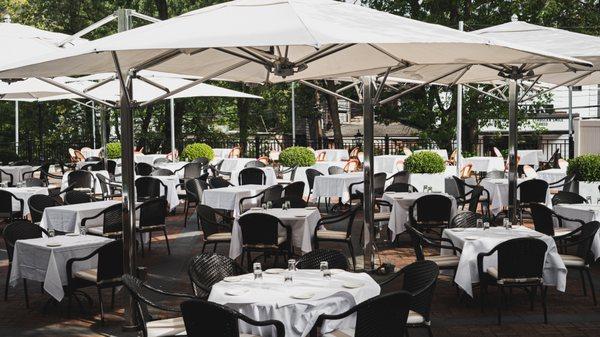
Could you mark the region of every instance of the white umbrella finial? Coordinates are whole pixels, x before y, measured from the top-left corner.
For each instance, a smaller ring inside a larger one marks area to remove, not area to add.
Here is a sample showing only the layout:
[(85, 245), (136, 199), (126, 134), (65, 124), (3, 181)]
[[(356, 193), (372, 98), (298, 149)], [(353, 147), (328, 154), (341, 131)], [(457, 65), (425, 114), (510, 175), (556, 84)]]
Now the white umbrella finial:
[(514, 22), (515, 22), (519, 20), (519, 18), (517, 14), (513, 14), (511, 17), (511, 21)]
[(5, 14), (3, 18), (5, 20), (2, 20), (6, 23), (11, 23), (11, 18), (9, 14)]

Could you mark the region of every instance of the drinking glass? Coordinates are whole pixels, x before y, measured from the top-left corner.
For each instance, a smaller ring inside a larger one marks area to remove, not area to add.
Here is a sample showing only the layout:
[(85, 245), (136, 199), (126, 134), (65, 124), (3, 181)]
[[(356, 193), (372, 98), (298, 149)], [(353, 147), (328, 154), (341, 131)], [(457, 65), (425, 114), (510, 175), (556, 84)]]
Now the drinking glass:
[(262, 269), (260, 261), (255, 263), (253, 263), (253, 268), (254, 280), (262, 280), (263, 276), (262, 273)]
[(272, 207), (272, 203), (273, 202), (269, 201), (267, 203), (267, 209), (271, 209)]
[(599, 204), (600, 206), (600, 198), (597, 198), (597, 204)]
[(265, 210), (267, 210), (267, 204), (266, 203), (262, 203), (262, 208)]
[(289, 259), (288, 262), (288, 270), (290, 271), (294, 271), (298, 270), (296, 268), (296, 260), (294, 259)]
[(331, 278), (331, 272), (329, 268), (328, 263), (327, 261), (321, 261), (320, 264), (320, 269), (324, 278), (327, 279)]
[(55, 235), (55, 230), (53, 228), (49, 228), (51, 229), (48, 229), (48, 236), (50, 237), (54, 237)]
[(591, 196), (587, 196), (586, 199), (587, 203), (590, 204), (591, 204), (592, 200)]
[(427, 193), (428, 191), (428, 185), (424, 185), (423, 188), (423, 192)]
[(87, 234), (87, 230), (85, 226), (81, 226), (80, 229), (80, 235), (85, 236)]
[(476, 223), (476, 227), (479, 228), (483, 228), (483, 220), (481, 219), (477, 219)]
[(512, 227), (509, 219), (508, 218), (504, 218), (503, 221), (503, 227), (506, 229), (510, 229)]
[(483, 223), (483, 229), (486, 230), (490, 228), (490, 223), (486, 221), (486, 222)]
[(284, 284), (287, 285), (291, 285), (293, 282), (293, 272), (289, 270), (285, 270), (284, 273)]

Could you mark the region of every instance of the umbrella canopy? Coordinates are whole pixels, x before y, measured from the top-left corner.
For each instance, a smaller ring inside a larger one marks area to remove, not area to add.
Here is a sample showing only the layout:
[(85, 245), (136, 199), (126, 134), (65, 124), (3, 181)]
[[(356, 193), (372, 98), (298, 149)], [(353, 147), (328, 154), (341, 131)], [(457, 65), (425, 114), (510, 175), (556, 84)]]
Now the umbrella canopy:
[[(0, 100), (11, 101), (26, 101), (24, 102), (49, 101), (67, 99), (77, 99), (81, 97), (71, 93), (55, 86), (47, 83), (35, 78), (31, 78), (21, 81), (17, 81), (10, 83), (0, 82)], [(55, 78), (59, 81), (65, 81), (67, 78)], [(88, 86), (94, 83), (88, 82)]]
[[(565, 71), (568, 66), (587, 65), (579, 60), (496, 41), (477, 35), (459, 32), (454, 29), (422, 22), (342, 2), (326, 0), (239, 0), (207, 7), (167, 20), (148, 25), (100, 39), (78, 48), (72, 48), (65, 54), (51, 54), (10, 66), (2, 65), (5, 70), (0, 75), (5, 78), (18, 78), (32, 75), (50, 77), (61, 75), (78, 75), (114, 71), (112, 50), (116, 53), (122, 69), (146, 69), (208, 77), (249, 82), (279, 82), (288, 80), (365, 75), (383, 73), (388, 67), (401, 68), (413, 65), (444, 65), (443, 71), (449, 66), (459, 69), (466, 64), (554, 64), (553, 72)], [(426, 79), (418, 68), (399, 77), (419, 80)]]

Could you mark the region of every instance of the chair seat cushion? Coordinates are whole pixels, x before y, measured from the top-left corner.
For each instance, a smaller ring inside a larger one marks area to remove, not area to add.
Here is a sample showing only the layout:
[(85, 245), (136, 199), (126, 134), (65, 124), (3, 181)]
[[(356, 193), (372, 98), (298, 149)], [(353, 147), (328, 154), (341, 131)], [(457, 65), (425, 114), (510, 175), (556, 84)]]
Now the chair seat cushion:
[(571, 255), (565, 255), (561, 254), (560, 256), (562, 259), (566, 267), (584, 267), (585, 265), (585, 260), (577, 256)]
[(426, 256), (425, 259), (426, 260), (432, 261), (436, 263), (439, 267), (448, 268), (453, 267), (457, 267), (459, 263), (459, 257), (454, 255), (450, 255), (444, 256), (438, 255), (436, 256)]
[(218, 233), (212, 234), (206, 237), (206, 241), (213, 241), (211, 242), (218, 241), (230, 241), (232, 236), (230, 232), (220, 232), (222, 233)]
[(186, 336), (185, 324), (182, 317), (176, 317), (178, 318), (173, 318), (157, 320), (148, 322), (146, 325), (148, 333), (148, 337), (154, 337), (177, 336)]
[(97, 269), (93, 268), (95, 269), (88, 269), (79, 271), (74, 273), (73, 275), (74, 277), (93, 282), (96, 282), (97, 278)]
[(348, 234), (344, 231), (326, 230), (321, 230), (317, 231), (317, 239), (331, 239), (342, 240), (346, 239), (347, 235)]
[(486, 271), (488, 275), (489, 275), (495, 279), (496, 279), (499, 284), (512, 283), (530, 283), (541, 282), (544, 281), (540, 278), (533, 277), (525, 278), (508, 278), (498, 279), (499, 276), (498, 271), (495, 267), (489, 267)]
[(374, 221), (386, 221), (390, 219), (390, 217), (391, 213), (387, 212), (377, 212), (379, 213), (374, 213)]
[(355, 333), (355, 330), (353, 329), (343, 329), (341, 330), (335, 330), (333, 331), (322, 335), (322, 337), (354, 337)]
[(423, 324), (426, 322), (424, 317), (420, 314), (414, 311), (410, 310), (408, 314), (407, 320), (407, 324)]

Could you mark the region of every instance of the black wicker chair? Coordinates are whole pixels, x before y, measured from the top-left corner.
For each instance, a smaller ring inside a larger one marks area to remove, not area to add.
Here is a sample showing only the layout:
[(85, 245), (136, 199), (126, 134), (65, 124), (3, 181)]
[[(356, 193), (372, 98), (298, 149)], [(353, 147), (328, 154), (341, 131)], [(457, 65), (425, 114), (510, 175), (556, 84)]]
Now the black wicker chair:
[[(405, 226), (411, 238), (411, 240), (417, 261), (427, 260), (435, 262), (441, 270), (452, 270), (455, 276), (460, 259), (459, 256), (462, 252), (461, 248), (456, 247), (450, 239), (425, 235), (417, 229), (409, 225)], [(436, 248), (441, 250), (443, 249), (451, 251), (453, 255), (439, 255), (425, 256), (424, 247)]]
[(94, 198), (87, 193), (77, 190), (73, 190), (75, 191), (70, 191), (66, 192), (64, 196), (64, 200), (65, 204), (76, 204), (92, 202), (94, 201)]
[[(16, 219), (20, 219), (23, 217), (24, 207), (24, 200), (17, 197), (12, 193), (6, 190), (0, 189), (0, 219), (6, 219), (12, 222)], [(19, 204), (19, 208), (16, 210), (13, 209), (13, 200), (16, 200)]]
[(531, 204), (536, 203), (546, 203), (546, 199), (549, 184), (545, 181), (540, 179), (532, 179), (524, 181), (517, 186), (517, 193), (519, 197), (517, 202), (517, 206), (519, 211), (521, 224), (523, 221), (523, 215), (525, 211)]
[(455, 215), (452, 219), (450, 223), (450, 228), (472, 228), (477, 226), (477, 220), (483, 220), (483, 216), (477, 213), (469, 211), (461, 211)]
[(188, 213), (191, 208), (196, 206), (201, 203), (203, 191), (208, 188), (207, 183), (196, 178), (192, 179), (188, 179), (185, 183), (185, 187), (186, 195), (184, 206), (184, 227), (187, 227)]
[(98, 161), (100, 162), (90, 163), (82, 166), (80, 170), (89, 171), (101, 171), (106, 169), (103, 161)]
[(136, 178), (135, 183), (137, 202), (142, 202), (153, 199), (158, 198), (166, 198), (168, 194), (168, 187), (159, 179), (152, 177), (146, 176)]
[(241, 214), (245, 211), (244, 207), (244, 203), (248, 200), (252, 200), (256, 199), (260, 197), (260, 201), (259, 204), (267, 203), (270, 202), (274, 205), (280, 205), (282, 197), (283, 190), (283, 186), (279, 185), (274, 185), (265, 189), (259, 193), (255, 195), (247, 197), (241, 198), (239, 201), (239, 209)]
[[(44, 234), (48, 235), (47, 231), (39, 226), (25, 220), (19, 220), (12, 222), (4, 228), (2, 235), (4, 239), (8, 257), (8, 267), (6, 277), (5, 285), (4, 300), (7, 301), (8, 297), (8, 291), (14, 253), (15, 244), (17, 240), (21, 240), (39, 238), (43, 237)], [(26, 305), (27, 309), (29, 307), (27, 281), (24, 277), (23, 282)]]
[(567, 192), (577, 192), (576, 189), (576, 178), (575, 174), (570, 174), (559, 180), (552, 183), (548, 185), (548, 188), (554, 191), (558, 191), (561, 190)]
[[(315, 177), (319, 176), (323, 176), (323, 173), (322, 173), (316, 169), (308, 168), (305, 172), (309, 188), (308, 201), (310, 201), (310, 197), (312, 194), (314, 187), (314, 185)], [(317, 207), (319, 207), (320, 199), (321, 198), (318, 198), (317, 203)]]
[(581, 204), (588, 203), (586, 198), (583, 197), (577, 193), (573, 192), (564, 191), (560, 191), (552, 197), (552, 204), (553, 206), (559, 204)]
[[(346, 244), (350, 252), (353, 264), (353, 269), (356, 270), (356, 258), (352, 243), (352, 231), (355, 217), (358, 210), (359, 206), (352, 206), (351, 208), (341, 214), (325, 217), (320, 219), (315, 228), (314, 237), (314, 247), (319, 250), (319, 242), (333, 242)], [(345, 230), (341, 231), (333, 230), (318, 230), (321, 228), (326, 228), (327, 225), (338, 224), (339, 223), (345, 223)]]
[(449, 226), (452, 215), (452, 200), (447, 196), (439, 194), (429, 194), (418, 198), (409, 208), (409, 219), (411, 226), (424, 230), (428, 230), (436, 228), (445, 228)]
[(312, 336), (316, 336), (316, 328), (322, 326), (324, 321), (329, 320), (337, 320), (344, 319), (356, 313), (356, 320), (355, 329), (346, 329), (336, 330), (330, 333), (325, 334), (321, 337), (351, 336), (354, 337), (394, 337), (401, 336), (405, 333), (409, 310), (412, 300), (412, 295), (404, 290), (374, 297), (357, 305), (344, 313), (332, 315), (326, 314), (320, 315), (313, 329)]
[(553, 211), (553, 210), (542, 204), (534, 203), (527, 206), (530, 208), (535, 230), (539, 232), (553, 237), (557, 240), (562, 240), (561, 236), (555, 236), (555, 223), (557, 223), (559, 228), (563, 228), (563, 223), (564, 221), (581, 223), (579, 224), (583, 225), (586, 223), (581, 220), (568, 218), (560, 215)]
[(285, 337), (285, 327), (282, 322), (275, 320), (256, 321), (228, 307), (216, 303), (200, 300), (190, 300), (182, 303), (181, 308), (186, 330), (186, 336), (191, 337), (202, 337), (206, 336), (215, 337), (234, 337), (245, 336), (245, 334), (240, 334), (239, 329), (239, 321), (243, 321), (247, 324), (255, 326), (271, 326), (275, 327), (275, 335), (270, 335), (276, 337)]
[(328, 262), (328, 267), (331, 269), (336, 269), (349, 270), (349, 265), (346, 256), (337, 250), (329, 249), (317, 249), (303, 255), (298, 259), (297, 264), (297, 269), (320, 269), (320, 263), (324, 261)]
[[(156, 199), (151, 199), (144, 202), (135, 208), (137, 212), (139, 209), (139, 225), (136, 229), (140, 237), (140, 242), (143, 242), (143, 234), (148, 232), (149, 236), (148, 245), (150, 251), (152, 240), (152, 233), (158, 231), (164, 234), (168, 255), (171, 255), (171, 252), (166, 227), (166, 219), (168, 211), (168, 203), (165, 198), (154, 198)], [(142, 250), (142, 257), (144, 257), (143, 243), (141, 246)]]
[[(482, 209), (485, 209), (487, 215), (490, 216), (491, 214), (490, 207), (489, 209), (491, 203), (490, 198), (490, 194), (488, 190), (480, 186), (467, 184), (464, 180), (458, 177), (453, 176), (458, 192), (459, 196), (456, 197), (457, 205), (464, 209), (464, 205), (469, 205), (469, 210), (476, 211), (478, 203), (482, 202)], [(466, 192), (467, 188), (472, 189), (468, 192)]]
[(233, 186), (231, 183), (222, 177), (216, 176), (218, 177), (213, 177), (208, 180), (208, 185), (209, 183), (210, 188), (214, 189), (217, 188), (223, 188)]
[(222, 255), (212, 253), (201, 253), (192, 258), (188, 267), (188, 273), (195, 295), (200, 298), (207, 299), (211, 291), (213, 285), (221, 281), (226, 277), (242, 275), (248, 272), (234, 260)]
[(303, 198), (293, 197), (283, 197), (278, 201), (273, 203), (273, 208), (282, 208), (282, 207), (285, 202), (289, 202), (290, 209), (291, 208), (305, 208), (309, 205), (308, 204)]
[[(181, 316), (181, 311), (178, 305), (173, 306), (173, 301), (180, 302), (187, 300), (194, 299), (194, 296), (187, 294), (168, 292), (155, 288), (135, 277), (125, 273), (122, 277), (122, 281), (135, 303), (133, 311), (133, 317), (137, 327), (141, 330), (143, 337), (158, 336), (175, 336), (179, 334), (185, 334), (186, 328)], [(174, 318), (156, 318), (149, 313), (148, 306), (162, 312), (161, 317), (166, 313), (179, 316)]]
[(169, 170), (170, 169), (159, 168), (158, 169), (154, 169), (150, 174), (150, 176), (170, 176), (174, 175), (173, 171)]
[(73, 187), (74, 189), (87, 192), (91, 194), (95, 194), (95, 182), (93, 174), (89, 171), (83, 170), (75, 170), (77, 171), (70, 172), (67, 177), (68, 185)]
[(184, 167), (173, 172), (176, 174), (178, 171), (183, 170), (183, 179), (180, 179), (182, 183), (184, 183), (191, 179), (196, 179), (200, 178), (203, 174), (205, 164), (198, 162), (187, 163)]
[(140, 163), (136, 163), (135, 166), (135, 171), (136, 175), (143, 176), (148, 176), (154, 171), (154, 167), (151, 165), (147, 163), (142, 162)]
[(585, 283), (584, 273), (587, 275), (593, 299), (594, 305), (597, 305), (595, 290), (591, 274), (591, 265), (596, 261), (592, 249), (592, 244), (595, 239), (600, 226), (600, 222), (596, 221), (592, 221), (561, 237), (563, 244), (559, 244), (558, 249), (565, 251), (570, 247), (576, 247), (575, 255), (560, 254), (563, 261), (568, 269), (578, 270), (580, 274), (584, 296), (587, 296), (586, 284)]
[[(95, 286), (97, 290), (101, 314), (101, 321), (104, 322), (104, 308), (102, 296), (102, 289), (108, 288), (112, 288), (111, 299), (111, 308), (114, 308), (115, 291), (116, 287), (122, 285), (121, 277), (123, 274), (123, 244), (121, 240), (116, 240), (106, 244), (84, 257), (71, 258), (66, 262), (67, 278), (66, 296), (68, 296), (68, 309), (70, 313), (71, 307), (72, 299), (76, 294), (77, 290), (86, 287)], [(73, 272), (73, 264), (91, 259), (97, 256), (97, 268), (82, 270)]]
[(24, 182), (25, 181), (29, 178), (35, 178), (35, 173), (39, 171), (39, 175), (38, 179), (42, 180), (44, 183), (43, 187), (44, 185), (45, 187), (48, 183), (48, 177), (47, 172), (48, 172), (50, 168), (50, 164), (45, 162), (40, 165), (40, 166), (33, 170), (24, 172), (21, 174), (21, 178)]
[[(487, 253), (479, 253), (477, 259), (477, 264), (480, 282), (480, 290), (481, 310), (483, 311), (485, 304), (485, 298), (488, 292), (488, 285), (496, 285), (498, 289), (498, 300), (497, 304), (498, 316), (498, 324), (501, 324), (501, 311), (505, 288), (516, 288), (529, 289), (530, 293), (536, 292), (538, 287), (541, 291), (542, 303), (544, 315), (544, 322), (547, 323), (547, 316), (546, 299), (547, 287), (543, 285), (543, 274), (544, 264), (547, 248), (547, 244), (542, 240), (530, 238), (518, 238), (506, 241), (499, 244)], [(497, 254), (497, 267), (490, 267), (484, 270), (484, 259), (494, 254)], [(530, 296), (531, 308), (533, 308), (533, 296)]]
[(96, 173), (96, 177), (98, 180), (101, 190), (101, 195), (103, 200), (111, 200), (116, 197), (121, 197), (122, 185), (110, 181), (107, 177), (100, 173)]
[[(374, 190), (373, 196), (376, 198), (381, 198), (383, 194), (385, 189), (386, 177), (386, 173), (382, 172), (373, 175), (373, 192)], [(363, 200), (363, 192), (356, 190), (355, 186), (363, 186), (365, 181), (363, 181), (353, 183), (348, 186), (350, 198), (349, 204), (352, 206), (352, 200), (357, 199), (361, 201)]]
[(299, 181), (289, 184), (283, 188), (283, 197), (292, 198), (303, 198), (304, 191), (305, 187), (305, 183), (302, 181)]
[(196, 163), (200, 164), (204, 166), (208, 165), (210, 161), (208, 158), (204, 157), (200, 157), (191, 161), (191, 163)]
[(46, 208), (49, 207), (59, 206), (60, 204), (56, 199), (51, 197), (47, 195), (37, 194), (33, 194), (28, 200), (28, 205), (32, 222), (39, 223), (42, 219), (43, 213)]
[[(8, 186), (14, 186), (14, 178), (12, 174), (7, 172), (4, 170), (0, 169), (0, 182), (7, 182)], [(7, 179), (3, 179), (6, 175)]]
[[(245, 252), (249, 270), (252, 264), (251, 252), (257, 252), (262, 253), (266, 261), (267, 255), (283, 256), (285, 261), (292, 253), (291, 241), (292, 239), (291, 227), (284, 224), (276, 217), (269, 214), (261, 213), (250, 213), (242, 215), (238, 220), (242, 235), (242, 265)], [(284, 228), (286, 236), (279, 236), (279, 227)]]
[(116, 175), (116, 171), (117, 163), (115, 160), (107, 160), (107, 165), (106, 169), (109, 173), (111, 175)]
[[(198, 228), (202, 230), (203, 242), (202, 253), (204, 253), (207, 244), (213, 244), (213, 252), (215, 252), (218, 244), (221, 243), (229, 243), (231, 240), (232, 223), (234, 219), (216, 211), (216, 210), (211, 207), (206, 205), (198, 204), (196, 207), (196, 211)], [(217, 217), (218, 215), (222, 220), (218, 222)]]
[(238, 181), (239, 185), (262, 185), (266, 184), (266, 176), (265, 172), (261, 169), (257, 167), (248, 167), (243, 169), (239, 172)]
[[(402, 277), (402, 281), (400, 289), (409, 292), (413, 296), (407, 320), (407, 327), (412, 328), (426, 328), (429, 336), (433, 336), (430, 317), (432, 301), (439, 273), (439, 267), (432, 261), (416, 261), (404, 267), (389, 279), (379, 284), (384, 290), (384, 294), (387, 287), (391, 289), (390, 283)], [(397, 289), (400, 287), (392, 287)]]
[[(116, 204), (106, 208), (94, 216), (83, 218), (81, 221), (81, 227), (85, 227), (87, 232), (92, 235), (103, 236), (111, 238), (118, 238), (122, 236), (122, 204)], [(102, 216), (102, 226), (89, 227), (88, 222), (98, 218)]]
[(418, 192), (418, 189), (412, 185), (408, 183), (404, 183), (398, 182), (400, 183), (393, 183), (385, 188), (385, 192), (410, 192), (408, 193)]
[(399, 171), (392, 175), (391, 177), (387, 178), (388, 181), (391, 180), (391, 184), (401, 183), (408, 184), (409, 179), (409, 175), (408, 172), (404, 171)]

